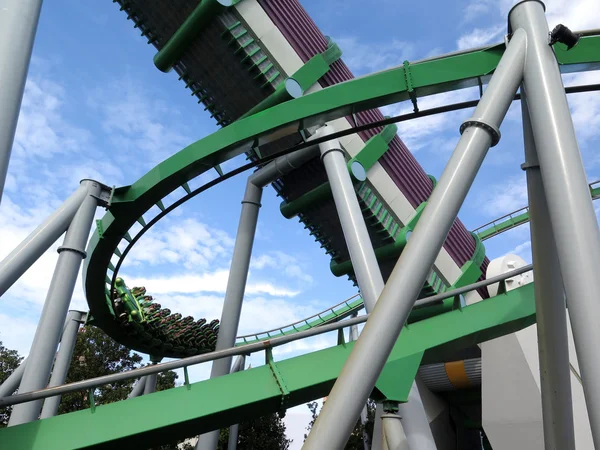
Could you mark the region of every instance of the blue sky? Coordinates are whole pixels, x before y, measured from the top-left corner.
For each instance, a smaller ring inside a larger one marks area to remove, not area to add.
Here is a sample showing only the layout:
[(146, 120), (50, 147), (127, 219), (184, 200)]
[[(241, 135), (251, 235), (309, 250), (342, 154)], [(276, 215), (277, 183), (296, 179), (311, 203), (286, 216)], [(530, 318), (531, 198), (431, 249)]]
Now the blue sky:
[[(6, 254), (73, 191), (81, 178), (94, 178), (109, 185), (129, 185), (164, 158), (218, 129), (173, 73), (163, 74), (151, 63), (155, 51), (111, 1), (81, 2), (73, 0), (59, 0), (44, 3), (3, 201), (0, 207), (0, 258)], [(390, 0), (373, 0), (365, 13), (365, 3), (354, 0), (306, 1), (301, 2), (323, 31), (338, 43), (349, 66), (357, 76), (428, 56), (501, 41), (512, 1), (464, 0), (452, 2), (425, 0), (406, 6)], [(142, 239), (121, 270), (128, 280), (143, 281), (162, 304), (183, 313), (219, 317), (245, 180), (239, 176), (193, 200), (158, 225)], [(285, 220), (279, 212), (279, 200), (269, 188), (264, 195), (246, 301), (239, 332), (246, 333), (283, 325), (313, 314), (356, 293), (346, 280), (334, 278), (329, 272), (329, 259), (296, 220)], [(502, 126), (502, 142), (491, 150), (459, 216), (470, 229), (527, 204), (524, 176), (519, 167), (523, 161), (519, 103), (514, 105)], [(2, 299), (0, 340), (27, 355), (56, 259), (56, 244)], [(459, 136), (458, 126), (472, 111), (461, 111), (400, 124), (400, 134), (426, 171), (438, 178)], [(600, 141), (600, 93), (574, 95), (569, 98), (589, 181), (600, 179), (597, 147)], [(562, 22), (575, 30), (599, 27), (600, 7), (596, 0), (579, 0), (567, 3), (555, 0), (546, 2), (550, 26)], [(521, 227), (486, 243), (487, 253), (492, 258), (514, 251), (530, 261), (529, 228)], [(454, 92), (418, 101), (421, 108), (477, 98), (477, 91)], [(335, 337), (322, 337), (280, 349), (279, 358), (333, 344)], [(597, 72), (566, 77), (566, 85), (598, 83)], [(305, 418), (288, 419), (297, 444)], [(80, 282), (74, 295), (73, 308), (86, 309)], [(413, 109), (409, 104), (387, 106), (389, 115)], [(197, 380), (206, 376), (209, 368), (200, 366), (192, 372)], [(230, 169), (242, 163), (240, 157), (225, 167)], [(207, 176), (190, 183), (192, 188), (207, 180)], [(261, 356), (254, 356), (251, 364), (262, 364)]]

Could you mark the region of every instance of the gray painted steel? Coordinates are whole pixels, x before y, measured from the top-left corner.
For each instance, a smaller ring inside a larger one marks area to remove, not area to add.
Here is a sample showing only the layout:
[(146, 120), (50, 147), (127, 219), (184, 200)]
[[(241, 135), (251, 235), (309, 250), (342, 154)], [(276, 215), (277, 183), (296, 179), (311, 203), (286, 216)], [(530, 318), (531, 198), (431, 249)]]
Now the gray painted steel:
[(554, 234), (567, 301), (592, 433), (596, 447), (600, 447), (600, 360), (597, 355), (600, 342), (600, 328), (597, 322), (599, 310), (600, 277), (596, 273), (600, 263), (600, 232), (591, 199), (559, 68), (553, 50), (548, 44), (548, 27), (541, 2), (528, 1), (517, 4), (509, 14), (509, 23), (513, 29), (523, 28), (527, 33), (527, 60), (524, 71), (523, 86), (527, 99), (530, 119), (538, 155), (547, 203)]
[[(361, 425), (363, 426), (363, 438), (364, 450), (370, 450), (369, 442), (369, 438), (368, 434), (366, 430), (366, 425), (368, 421), (368, 414), (367, 405), (365, 405), (361, 411), (360, 416)], [(349, 330), (349, 341), (352, 342), (357, 341), (359, 333), (358, 332), (358, 325), (352, 325)], [(353, 317), (355, 317), (358, 315), (354, 312)]]
[(143, 395), (145, 395), (153, 393), (156, 391), (157, 377), (158, 374), (154, 373), (147, 376), (144, 384), (144, 388)]
[(28, 70), (42, 4), (42, 0), (3, 0), (0, 9), (0, 86), (3, 86), (0, 90), (0, 203), (7, 175), (9, 162)]
[(17, 368), (13, 372), (0, 386), (0, 398), (12, 395), (17, 389), (20, 383), (26, 366), (27, 358), (25, 358)]
[(139, 379), (135, 384), (132, 389), (127, 398), (134, 398), (143, 395), (147, 378), (148, 377), (144, 376)]
[(82, 202), (87, 195), (87, 187), (83, 183), (66, 201), (7, 256), (0, 263), (0, 296), (2, 296), (36, 260), (40, 258), (45, 251), (66, 231)]
[(381, 417), (384, 413), (382, 403), (377, 403), (375, 413), (373, 431), (373, 436), (371, 450), (387, 450), (387, 444), (385, 441), (383, 427)]
[(575, 449), (575, 442), (570, 373), (566, 308), (562, 278), (552, 225), (544, 192), (544, 185), (541, 174), (527, 106), (526, 97), (524, 93), (521, 100), (524, 136), (525, 160), (524, 168), (527, 176), (532, 253), (534, 265), (536, 312), (544, 436), (545, 450), (563, 450)]
[[(421, 397), (415, 380), (413, 381), (407, 402), (399, 404), (398, 413), (401, 417), (401, 421), (406, 437), (408, 443), (407, 447), (413, 450), (437, 450), (433, 436), (429, 424)], [(396, 422), (391, 422), (384, 430), (387, 436), (388, 431), (391, 427), (396, 426)], [(393, 448), (389, 444), (388, 439), (388, 447)]]
[[(97, 203), (96, 197), (100, 196), (101, 187), (99, 183), (89, 180), (85, 180), (81, 183), (86, 187), (86, 195), (72, 221), (66, 234), (63, 244), (59, 249), (59, 257), (47, 295), (38, 325), (28, 357), (28, 362), (19, 389), (20, 393), (45, 388), (47, 385), (54, 357), (60, 338), (62, 329), (60, 325), (64, 323), (71, 299), (80, 266), (85, 254), (85, 249)], [(9, 422), (9, 427), (38, 419), (42, 405), (41, 401), (35, 401), (30, 403), (16, 406), (13, 410)]]
[[(401, 419), (400, 415), (387, 413), (381, 416), (383, 432), (388, 450), (410, 450), (409, 444), (401, 423)], [(411, 447), (420, 450), (420, 447)]]
[[(490, 146), (496, 136), (493, 128), (499, 127), (521, 82), (526, 49), (526, 34), (521, 30), (516, 30), (506, 50), (475, 111), (470, 125), (464, 128), (461, 138), (425, 208), (423, 214), (396, 265), (379, 300), (335, 384), (303, 447), (308, 450), (343, 448), (359, 414), (375, 383), (421, 289), (422, 285), (436, 258)], [(487, 127), (480, 126), (482, 122), (488, 123)]]
[[(354, 188), (339, 140), (335, 139), (319, 144), (321, 155), (331, 187), (332, 194), (340, 221), (358, 284), (367, 312), (372, 312), (384, 286), (384, 282)], [(416, 434), (423, 436), (424, 427), (430, 428), (428, 423), (416, 425), (425, 412), (415, 415), (406, 431), (407, 435)], [(325, 126), (319, 130), (319, 135), (327, 135), (336, 131), (330, 126)], [(414, 413), (419, 407), (423, 408), (422, 403), (419, 398), (411, 410), (410, 415)], [(435, 447), (431, 433), (429, 431), (430, 443), (427, 448)], [(393, 421), (388, 424), (389, 427), (399, 426), (400, 422)], [(408, 410), (400, 414), (409, 414)], [(420, 395), (416, 390), (416, 396)], [(400, 405), (401, 409), (406, 405)], [(360, 414), (364, 411), (363, 407)]]
[[(239, 424), (235, 424), (230, 426), (229, 431), (228, 445), (227, 450), (236, 450), (237, 446), (239, 431)], [(241, 355), (236, 358), (231, 370), (231, 373), (240, 372), (238, 371), (244, 370), (245, 362), (245, 355)]]
[[(313, 146), (278, 158), (266, 166), (253, 173), (248, 179), (242, 204), (242, 208), (225, 296), (220, 326), (215, 350), (227, 349), (234, 346), (236, 339), (249, 268), (261, 201), (263, 187), (285, 174), (295, 169), (314, 156), (316, 151)], [(196, 446), (196, 450), (215, 450), (218, 443), (219, 430), (215, 430), (200, 436)], [(214, 362), (211, 371), (211, 378), (225, 375), (230, 373), (232, 357), (228, 356)]]
[[(69, 311), (60, 343), (60, 346), (55, 359), (50, 380), (48, 387), (60, 386), (65, 382), (70, 365), (80, 325), (85, 319), (86, 313), (79, 311)], [(54, 416), (57, 414), (61, 399), (61, 395), (45, 399), (40, 417), (42, 419)]]
[[(384, 287), (384, 283), (364, 219), (345, 160), (344, 153), (338, 140), (336, 139), (319, 144), (322, 160), (325, 167), (339, 218), (354, 270), (358, 285), (362, 295), (366, 310), (370, 313), (373, 309)], [(336, 132), (332, 126), (326, 125), (317, 132), (320, 137)]]

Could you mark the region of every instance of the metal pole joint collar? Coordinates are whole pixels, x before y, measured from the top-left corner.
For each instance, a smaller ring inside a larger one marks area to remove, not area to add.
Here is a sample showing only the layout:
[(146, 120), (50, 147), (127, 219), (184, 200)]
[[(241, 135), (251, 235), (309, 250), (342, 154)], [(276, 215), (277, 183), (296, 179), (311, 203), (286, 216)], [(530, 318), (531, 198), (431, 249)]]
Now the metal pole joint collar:
[(58, 247), (57, 251), (59, 254), (63, 252), (64, 251), (71, 251), (80, 254), (84, 259), (87, 257), (87, 253), (84, 251), (76, 248), (63, 246), (59, 246), (61, 247)]
[(489, 133), (492, 139), (491, 146), (492, 148), (500, 142), (501, 134), (499, 128), (496, 126), (487, 122), (480, 118), (471, 118), (462, 123), (459, 130), (460, 130), (461, 136), (465, 130), (470, 127), (478, 127), (483, 129)]

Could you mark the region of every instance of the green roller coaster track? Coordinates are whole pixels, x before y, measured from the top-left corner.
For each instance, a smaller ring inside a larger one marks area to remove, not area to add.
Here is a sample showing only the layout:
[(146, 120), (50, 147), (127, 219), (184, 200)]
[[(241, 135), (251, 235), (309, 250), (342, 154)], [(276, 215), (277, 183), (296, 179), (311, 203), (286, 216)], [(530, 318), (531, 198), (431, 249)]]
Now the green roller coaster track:
[[(155, 205), (162, 211), (168, 211), (162, 200), (180, 187), (185, 194), (177, 205), (194, 196), (187, 183), (203, 173), (242, 153), (253, 151), (260, 155), (260, 147), (275, 140), (353, 113), (410, 99), (413, 90), (420, 97), (481, 85), (489, 79), (505, 50), (502, 44), (487, 48), (405, 65), (342, 83), (278, 105), (240, 120), (189, 146), (167, 159), (131, 185), (113, 189), (106, 215), (99, 221), (88, 248), (88, 257), (83, 271), (85, 291), (94, 323), (122, 344), (146, 353), (154, 353), (152, 347), (125, 332), (116, 322), (109, 293), (123, 258), (119, 248), (122, 241), (135, 242), (137, 235), (129, 235), (131, 228), (138, 221), (142, 226), (141, 234), (153, 223), (149, 211)], [(242, 421), (259, 410), (263, 413), (277, 411), (327, 395), (354, 345), (348, 343), (278, 362), (273, 361), (269, 350), (266, 365), (241, 372), (113, 404), (94, 406), (89, 409), (0, 430), (0, 442), (9, 442), (12, 449), (133, 448), (152, 446)], [(473, 305), (442, 314), (411, 324), (403, 330), (376, 385), (374, 395), (405, 402), (419, 364), (436, 355), (519, 330), (535, 322), (534, 288), (531, 284)], [(600, 37), (586, 35), (569, 53), (560, 43), (554, 47), (563, 73), (600, 69)], [(361, 307), (361, 299), (353, 299), (301, 324), (256, 335), (239, 337), (238, 345), (264, 340), (267, 349), (269, 339), (338, 320), (355, 312)], [(494, 231), (481, 231), (481, 239), (488, 237), (502, 229), (497, 223)], [(526, 217), (509, 217), (512, 225), (526, 222)], [(221, 176), (213, 185), (228, 178), (232, 173)], [(118, 264), (110, 262), (116, 254)], [(181, 356), (165, 352), (163, 356)], [(407, 77), (413, 82), (409, 89)]]
[[(187, 182), (239, 154), (250, 151), (280, 138), (352, 113), (409, 99), (409, 89), (406, 83), (405, 71), (410, 70), (412, 86), (420, 97), (478, 85), (486, 81), (493, 72), (504, 51), (504, 44), (488, 48), (401, 66), (329, 87), (320, 91), (281, 104), (238, 121), (191, 145), (164, 161), (133, 184), (114, 190), (107, 213), (100, 222), (90, 241), (86, 263), (83, 273), (86, 294), (94, 322), (119, 342), (146, 353), (152, 353), (155, 349), (126, 333), (115, 321), (108, 293), (116, 274), (111, 259), (115, 254), (119, 259), (118, 268), (122, 259), (118, 246), (124, 240), (126, 244), (135, 239), (128, 232), (136, 222), (146, 225), (150, 208), (156, 205), (161, 211), (165, 209), (163, 199), (178, 188), (187, 193), (183, 201), (192, 196)], [(568, 52), (559, 43), (554, 47), (563, 73), (600, 68), (598, 60), (599, 36), (582, 37), (577, 47)], [(164, 352), (164, 356), (183, 356)]]

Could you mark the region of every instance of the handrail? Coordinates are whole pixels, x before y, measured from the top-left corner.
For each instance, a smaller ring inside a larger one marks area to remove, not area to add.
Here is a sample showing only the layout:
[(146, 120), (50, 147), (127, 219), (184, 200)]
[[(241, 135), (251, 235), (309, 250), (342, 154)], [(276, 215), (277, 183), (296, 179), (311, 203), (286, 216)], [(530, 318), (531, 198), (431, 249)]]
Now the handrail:
[[(366, 322), (370, 314), (367, 314), (340, 322), (313, 328), (308, 330), (263, 341), (181, 359), (152, 365), (115, 374), (107, 375), (90, 379), (18, 394), (0, 398), (0, 407), (8, 406), (92, 388), (118, 381), (123, 381), (185, 367), (231, 356), (244, 355), (283, 345), (298, 340)], [(415, 301), (415, 306), (422, 306), (449, 298), (493, 284), (500, 282), (531, 270), (533, 266), (531, 264), (498, 276), (424, 299)]]
[(278, 332), (281, 334), (285, 334), (285, 329), (291, 327), (295, 329), (295, 325), (303, 323), (312, 328), (314, 326), (310, 324), (311, 319), (319, 318), (323, 321), (327, 321), (321, 317), (321, 314), (330, 313), (336, 315), (335, 309), (343, 305), (351, 309), (353, 308), (348, 302), (360, 296), (356, 294), (343, 301), (308, 317), (286, 325), (272, 329), (255, 333), (245, 335), (237, 336), (235, 340), (243, 340), (245, 343), (249, 340), (260, 340), (259, 335), (268, 334), (272, 332)]

